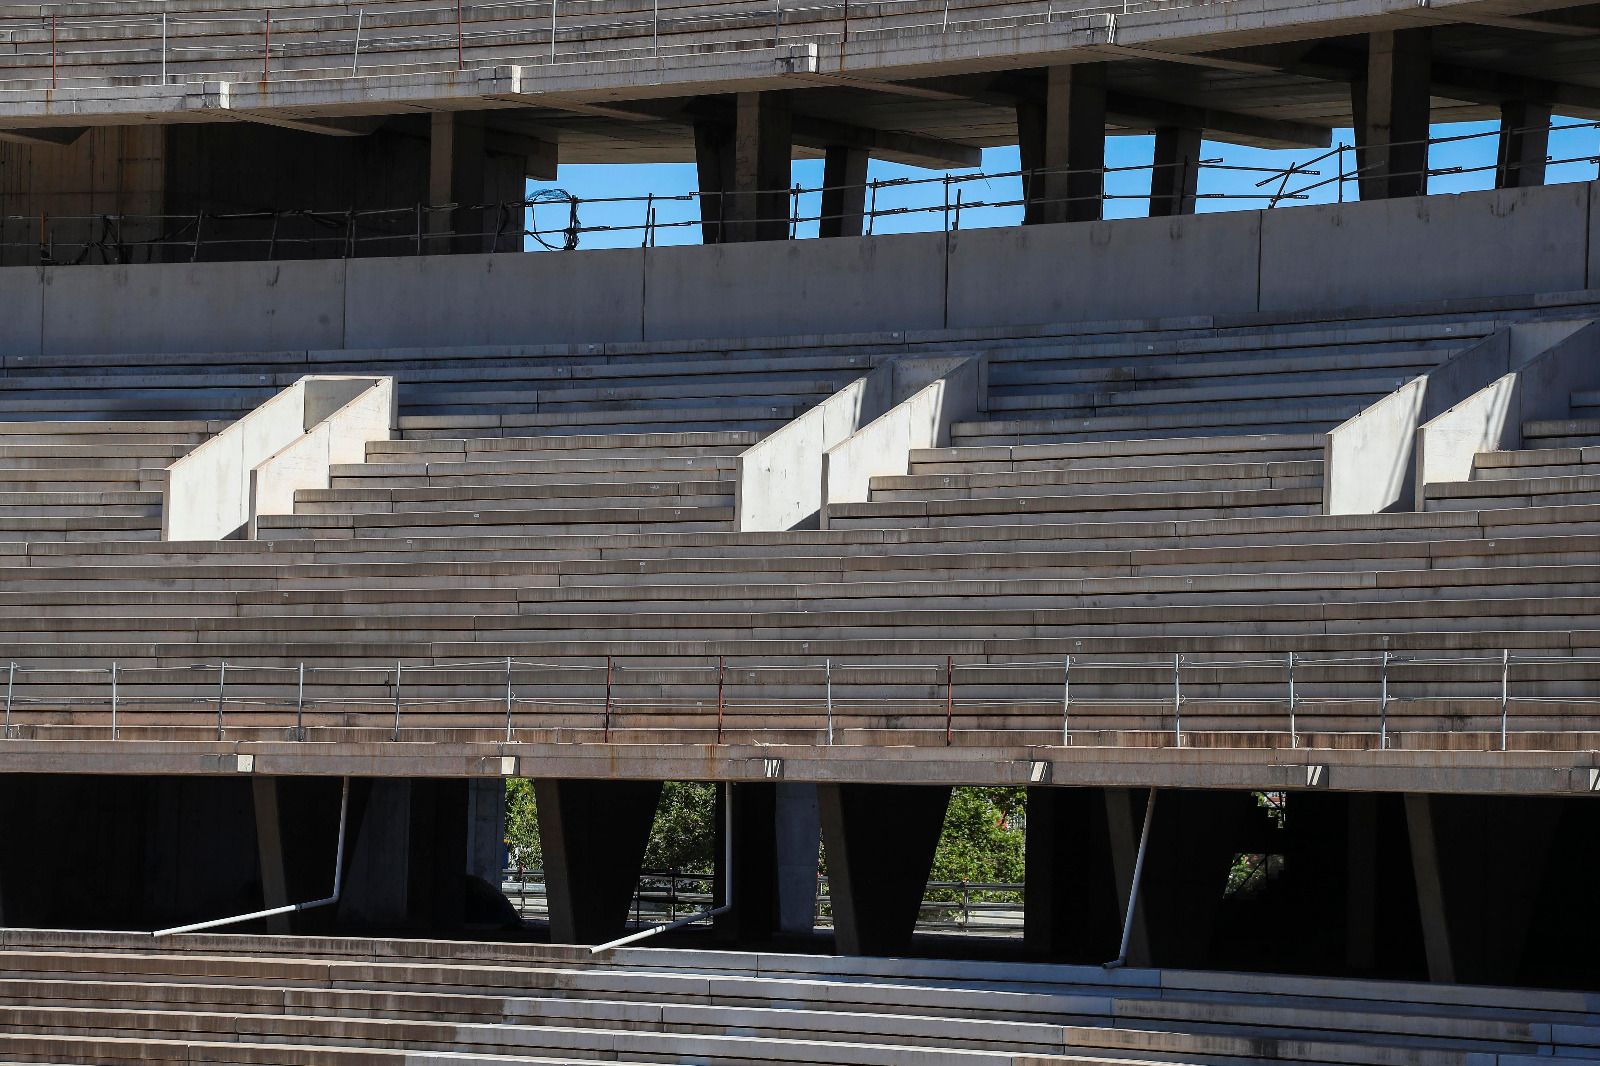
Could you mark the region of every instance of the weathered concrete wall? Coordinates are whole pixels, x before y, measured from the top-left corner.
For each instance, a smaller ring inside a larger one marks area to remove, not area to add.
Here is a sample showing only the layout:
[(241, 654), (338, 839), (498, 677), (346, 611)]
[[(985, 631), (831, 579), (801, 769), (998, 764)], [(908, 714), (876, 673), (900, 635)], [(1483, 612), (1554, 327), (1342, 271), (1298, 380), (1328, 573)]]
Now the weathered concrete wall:
[(568, 254), (434, 256), (363, 260), (348, 264), (344, 347), (373, 348), (401, 346), (633, 341), (642, 340), (644, 252), (635, 248)]
[(43, 269), (34, 267), (14, 267), (0, 270), (0, 320), (0, 355), (38, 355), (41, 349), (41, 334), (43, 319)]
[(46, 268), (42, 273), (40, 349), (44, 354), (82, 353), (274, 350), (342, 346), (345, 340), (345, 263), (341, 261), (279, 262)]
[(646, 255), (644, 340), (757, 335), (834, 333), (891, 329), (935, 329), (944, 326), (944, 235), (912, 234), (881, 237), (800, 242), (736, 244), (656, 249)]
[(1216, 314), (1303, 313), (1385, 307), (1436, 299), (1516, 295), (1600, 285), (1600, 188), (1591, 183), (1357, 204), (976, 231), (763, 244), (537, 254), (431, 256), (332, 262), (25, 268), (0, 269), (0, 290), (9, 313), (0, 329), (0, 354), (200, 351), (629, 341), (966, 328)]
[(1262, 213), (1259, 311), (1374, 307), (1428, 300), (1584, 289), (1588, 281), (1589, 185), (1565, 185), (1267, 211)]
[(951, 236), (948, 280), (949, 324), (953, 328), (1255, 311), (1261, 212), (1236, 212), (1210, 215), (965, 231)]

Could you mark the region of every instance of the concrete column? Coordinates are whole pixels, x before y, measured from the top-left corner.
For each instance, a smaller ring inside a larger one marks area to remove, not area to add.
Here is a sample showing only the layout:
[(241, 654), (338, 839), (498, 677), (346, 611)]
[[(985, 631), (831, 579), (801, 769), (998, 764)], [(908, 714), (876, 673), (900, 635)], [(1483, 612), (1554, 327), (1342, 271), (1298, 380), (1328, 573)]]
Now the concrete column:
[(1149, 211), (1151, 217), (1194, 214), (1195, 210), (1203, 131), (1191, 127), (1158, 127), (1155, 137)]
[(433, 242), (432, 251), (436, 254), (447, 252), (468, 253), (485, 251), (486, 238), (472, 234), (482, 234), (488, 227), (489, 213), (472, 205), (482, 205), (485, 186), (484, 129), (473, 115), (455, 112), (435, 112), (430, 119), (428, 204), (435, 208), (445, 205), (462, 205), (451, 211), (432, 210), (427, 219), (428, 232), (435, 234), (455, 233), (454, 238), (442, 238)]
[(775, 823), (778, 903), (778, 931), (784, 934), (808, 936), (813, 932), (815, 925), (821, 827), (817, 786), (809, 783), (780, 783), (775, 786), (776, 795)]
[(1104, 179), (1104, 147), (1106, 112), (1106, 76), (1103, 62), (1047, 68), (1041, 93), (1017, 102), (1017, 120), (1025, 206), (1024, 223), (1029, 224), (1090, 220), (1102, 218)]
[(733, 131), (730, 123), (703, 119), (693, 125), (703, 244), (720, 244), (728, 206), (727, 193), (733, 188)]
[(595, 944), (620, 936), (625, 930), (643, 858), (662, 789), (661, 782), (586, 780), (537, 780), (534, 786), (544, 863), (552, 942)]
[(870, 155), (865, 149), (842, 146), (829, 146), (825, 152), (819, 231), (820, 237), (862, 236), (866, 193)]
[(1532, 187), (1544, 184), (1552, 108), (1548, 105), (1517, 100), (1501, 103), (1501, 118), (1498, 146), (1496, 188)]
[(467, 873), (493, 886), (499, 887), (505, 854), (505, 782), (499, 778), (468, 781), (468, 814)]
[[(1117, 880), (1124, 864), (1112, 855), (1131, 851), (1127, 839), (1113, 844), (1107, 804), (1108, 789), (1037, 787), (1028, 789), (1026, 849), (1025, 941), (1031, 956), (1054, 962), (1094, 964), (1113, 958), (1118, 950), (1126, 886)], [(1127, 876), (1131, 876), (1131, 859), (1127, 860)], [(1121, 821), (1125, 831), (1129, 819)]]
[(1368, 60), (1364, 74), (1352, 83), (1358, 165), (1361, 169), (1360, 193), (1363, 200), (1422, 195), (1426, 192), (1430, 103), (1431, 30), (1424, 28), (1376, 32), (1369, 35)]
[(1413, 875), (1416, 887), (1429, 979), (1436, 982), (1454, 982), (1455, 974), (1436, 839), (1433, 826), (1431, 798), (1427, 794), (1408, 793), (1405, 797), (1406, 822), (1410, 840)]
[(951, 790), (947, 785), (818, 785), (819, 806), (827, 864), (837, 952), (844, 955), (890, 955), (904, 952), (909, 946), (942, 828)]
[[(259, 866), (261, 873), (263, 910), (285, 906), (292, 902), (288, 897), (278, 798), (278, 782), (275, 778), (260, 777), (252, 779), (252, 785)], [(290, 932), (290, 919), (287, 914), (267, 919), (267, 931), (274, 934), (286, 934)]]
[(789, 96), (782, 91), (736, 93), (733, 156), (734, 192), (727, 210), (726, 240), (735, 242), (786, 239), (789, 233), (792, 130)]
[(416, 932), (445, 933), (461, 928), (467, 917), (467, 781), (383, 778), (353, 783), (350, 821), (352, 832), (343, 897), (337, 914), (340, 926), (357, 929), (403, 929)]
[(1370, 794), (1351, 794), (1347, 802), (1345, 869), (1346, 890), (1345, 941), (1345, 964), (1353, 974), (1371, 973), (1377, 964), (1377, 903), (1379, 880), (1377, 797)]

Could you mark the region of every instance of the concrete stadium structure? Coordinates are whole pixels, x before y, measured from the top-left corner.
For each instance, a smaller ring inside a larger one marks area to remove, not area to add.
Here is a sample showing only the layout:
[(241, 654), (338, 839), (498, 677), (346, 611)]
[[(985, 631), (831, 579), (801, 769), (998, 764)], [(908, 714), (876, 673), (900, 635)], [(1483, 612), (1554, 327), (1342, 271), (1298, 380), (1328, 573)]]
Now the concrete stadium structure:
[[(1600, 114), (1600, 8), (1531, 0), (1167, 3), (585, 3), (288, 5), (263, 14), (208, 0), (117, 2), (0, 11), (0, 801), (0, 1062), (620, 1061), (853, 1063), (1085, 1061), (1467, 1063), (1600, 1058), (1588, 863), (1600, 813), (1600, 181), (1544, 184), (1551, 117)], [(526, 253), (525, 182), (568, 162), (696, 161), (699, 246)], [(916, 931), (952, 788), (1027, 789), (1024, 936), (1003, 944)], [(1018, 143), (1024, 225), (872, 237), (868, 159), (966, 167), (983, 147)], [(719, 785), (716, 885), (701, 928), (591, 953), (624, 935), (664, 781)], [(1324, 146), (1346, 124), (1358, 145), (1336, 155), (1338, 203), (1197, 214), (1203, 138), (1267, 147)], [(530, 929), (499, 893), (506, 780), (534, 780), (550, 921)], [(1500, 119), (1483, 191), (1429, 196), (1429, 120)], [(1105, 221), (1105, 136), (1154, 132), (1147, 217)], [(817, 240), (801, 240), (789, 164), (826, 159)], [(1241, 855), (1272, 872), (1248, 893), (1226, 887)], [(816, 928), (819, 843), (826, 855), (831, 932)]]

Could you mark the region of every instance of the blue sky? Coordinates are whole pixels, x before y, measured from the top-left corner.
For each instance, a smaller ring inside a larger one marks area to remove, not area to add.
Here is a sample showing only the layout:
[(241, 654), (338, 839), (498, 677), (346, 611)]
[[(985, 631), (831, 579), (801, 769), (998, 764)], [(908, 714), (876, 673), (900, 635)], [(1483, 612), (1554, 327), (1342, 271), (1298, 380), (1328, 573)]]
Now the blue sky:
[[(556, 181), (530, 183), (530, 192), (560, 188), (582, 199), (638, 198), (621, 202), (581, 204), (579, 215), (581, 225), (619, 227), (614, 231), (583, 233), (581, 248), (639, 246), (647, 207), (655, 208), (658, 245), (699, 243), (698, 207), (690, 195), (696, 187), (694, 166), (686, 164), (562, 165)], [(904, 179), (911, 183), (878, 190), (877, 208), (929, 208), (876, 218), (874, 233), (939, 230), (944, 220), (941, 175), (1005, 174), (1019, 168), (1015, 146), (985, 150), (981, 167), (973, 170), (932, 171), (874, 160), (868, 176), (873, 181)], [(1495, 157), (1495, 122), (1434, 125), (1434, 137), (1462, 137), (1462, 141), (1435, 146), (1430, 162), (1433, 167), (1491, 168)], [(1550, 183), (1592, 180), (1598, 176), (1594, 157), (1600, 154), (1600, 129), (1584, 123), (1578, 128), (1552, 131), (1549, 150), (1552, 160), (1583, 157), (1581, 161), (1550, 166), (1546, 179)], [(1266, 174), (1208, 169), (1201, 175), (1199, 210), (1210, 211), (1266, 206), (1256, 185)], [(1317, 159), (1326, 149), (1280, 151), (1253, 149), (1206, 141), (1202, 157), (1230, 166), (1280, 168)], [(1149, 180), (1147, 169), (1108, 174), (1106, 217), (1143, 216)], [(1016, 176), (965, 181), (958, 184), (963, 203), (1001, 203), (1020, 199), (1020, 180)], [(1107, 147), (1107, 167), (1147, 167), (1153, 154), (1153, 137), (1110, 137)], [(1014, 225), (1021, 221), (1020, 206), (985, 208), (963, 207), (962, 228)], [(1430, 192), (1455, 192), (1492, 187), (1493, 169), (1433, 176)], [(792, 181), (810, 189), (821, 184), (821, 160), (795, 161)], [(568, 206), (562, 204), (535, 208), (538, 225), (547, 229), (567, 224)], [(1310, 185), (1338, 172), (1332, 158), (1313, 167), (1321, 177), (1296, 176), (1288, 188)], [(1328, 184), (1291, 203), (1324, 203), (1337, 199), (1336, 185)], [(816, 215), (819, 197), (813, 193), (801, 199), (801, 215)], [(1335, 143), (1352, 144), (1350, 130), (1335, 130)], [(800, 237), (815, 236), (815, 223), (801, 226)], [(1575, 125), (1581, 120), (1557, 118), (1553, 126)], [(1348, 184), (1344, 196), (1354, 198), (1354, 183)]]

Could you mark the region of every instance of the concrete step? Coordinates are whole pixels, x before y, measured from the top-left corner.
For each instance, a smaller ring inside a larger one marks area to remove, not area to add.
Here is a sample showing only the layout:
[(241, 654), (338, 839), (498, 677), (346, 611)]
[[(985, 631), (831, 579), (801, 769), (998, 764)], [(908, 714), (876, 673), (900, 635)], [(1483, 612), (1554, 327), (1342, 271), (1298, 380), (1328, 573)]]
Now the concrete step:
[(1126, 467), (1115, 465), (1058, 470), (1034, 470), (975, 473), (939, 473), (876, 477), (869, 480), (872, 502), (913, 502), (917, 500), (996, 498), (1023, 495), (1062, 495), (1146, 491), (1172, 492), (1315, 487), (1322, 483), (1322, 462), (1310, 461), (1297, 463), (1237, 464)]
[(1427, 485), (1425, 495), (1429, 509), (1476, 509), (1485, 507), (1540, 506), (1561, 506), (1600, 503), (1600, 469), (1590, 475), (1562, 476), (1511, 477)]
[(300, 490), (295, 497), (296, 514), (369, 513), (376, 511), (455, 511), (502, 506), (508, 501), (587, 501), (587, 506), (619, 506), (638, 498), (670, 499), (675, 506), (732, 506), (736, 484), (731, 481), (706, 481), (566, 484), (542, 482), (512, 483), (473, 487), (431, 487), (407, 489), (339, 488), (324, 490)]
[(1114, 522), (1123, 520), (1170, 521), (1230, 517), (1264, 517), (1317, 514), (1321, 506), (1321, 489), (1315, 486), (1298, 488), (1228, 489), (1193, 491), (1134, 491), (1122, 493), (1040, 494), (1003, 497), (932, 499), (924, 501), (829, 504), (826, 510), (829, 528), (860, 528), (882, 523), (890, 529), (905, 525), (923, 526), (942, 523), (1058, 521), (1062, 515), (1082, 516), (1087, 521)]
[(1526, 447), (1543, 449), (1558, 448), (1583, 448), (1600, 446), (1600, 418), (1572, 418), (1557, 420), (1535, 420), (1524, 423), (1523, 435)]
[[(1069, 443), (1046, 443), (917, 449), (910, 453), (911, 474), (996, 472), (1006, 470), (1098, 468), (1108, 466), (1173, 466), (1202, 457), (1209, 462), (1242, 463), (1272, 463), (1322, 460), (1326, 439), (1317, 434), (1202, 437), (1177, 437)], [(967, 436), (963, 422), (953, 428), (953, 437)]]

